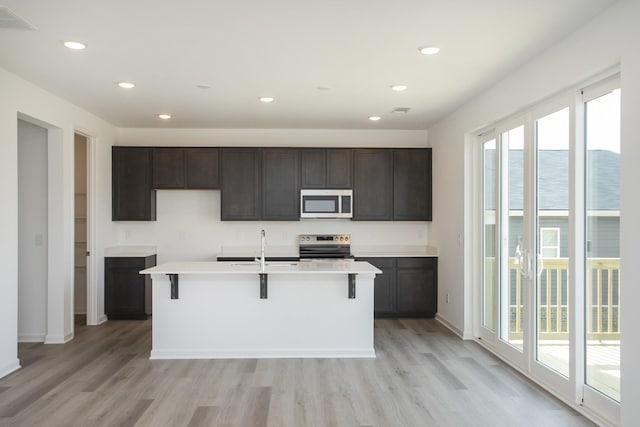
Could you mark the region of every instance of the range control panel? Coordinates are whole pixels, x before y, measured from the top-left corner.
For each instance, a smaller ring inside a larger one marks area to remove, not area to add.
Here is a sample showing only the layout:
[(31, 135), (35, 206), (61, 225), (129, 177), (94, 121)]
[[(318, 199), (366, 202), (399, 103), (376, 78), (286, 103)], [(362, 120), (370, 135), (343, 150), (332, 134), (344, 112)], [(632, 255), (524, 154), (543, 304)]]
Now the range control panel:
[(337, 244), (344, 245), (350, 245), (351, 238), (349, 234), (314, 234), (312, 235), (299, 235), (299, 244), (304, 246), (305, 245), (333, 245)]

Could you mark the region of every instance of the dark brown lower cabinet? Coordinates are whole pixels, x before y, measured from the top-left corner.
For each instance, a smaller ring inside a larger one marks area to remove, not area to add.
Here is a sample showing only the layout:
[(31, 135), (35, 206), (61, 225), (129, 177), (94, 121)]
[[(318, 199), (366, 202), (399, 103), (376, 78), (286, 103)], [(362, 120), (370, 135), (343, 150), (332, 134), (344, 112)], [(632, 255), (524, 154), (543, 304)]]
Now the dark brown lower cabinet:
[(105, 313), (109, 320), (142, 320), (147, 319), (146, 304), (146, 293), (152, 283), (149, 275), (139, 275), (140, 271), (156, 265), (156, 254), (145, 257), (105, 257)]
[(437, 311), (437, 257), (403, 257), (401, 258), (358, 258), (359, 261), (366, 261), (382, 270), (382, 274), (376, 275), (374, 293), (374, 317), (416, 317), (433, 318)]

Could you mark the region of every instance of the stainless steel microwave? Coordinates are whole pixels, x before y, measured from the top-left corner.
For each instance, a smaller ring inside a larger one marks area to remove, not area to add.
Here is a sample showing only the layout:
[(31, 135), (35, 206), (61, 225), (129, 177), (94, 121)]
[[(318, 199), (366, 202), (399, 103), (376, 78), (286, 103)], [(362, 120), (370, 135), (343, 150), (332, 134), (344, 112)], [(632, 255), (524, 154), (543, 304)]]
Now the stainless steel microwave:
[(301, 203), (300, 218), (352, 218), (353, 193), (351, 189), (301, 189), (301, 195), (300, 199)]

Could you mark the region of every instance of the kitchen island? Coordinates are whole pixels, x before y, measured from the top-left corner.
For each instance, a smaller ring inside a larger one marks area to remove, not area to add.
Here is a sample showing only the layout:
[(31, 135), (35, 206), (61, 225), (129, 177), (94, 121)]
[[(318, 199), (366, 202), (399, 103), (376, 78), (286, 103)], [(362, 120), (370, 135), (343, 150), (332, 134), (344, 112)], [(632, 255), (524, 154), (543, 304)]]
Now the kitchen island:
[(151, 275), (153, 284), (152, 303), (152, 342), (151, 359), (273, 358), (299, 357), (375, 357), (373, 342), (373, 313), (374, 279), (381, 271), (367, 262), (339, 261), (269, 262), (262, 269), (259, 263), (203, 262), (179, 262), (165, 263), (140, 272)]

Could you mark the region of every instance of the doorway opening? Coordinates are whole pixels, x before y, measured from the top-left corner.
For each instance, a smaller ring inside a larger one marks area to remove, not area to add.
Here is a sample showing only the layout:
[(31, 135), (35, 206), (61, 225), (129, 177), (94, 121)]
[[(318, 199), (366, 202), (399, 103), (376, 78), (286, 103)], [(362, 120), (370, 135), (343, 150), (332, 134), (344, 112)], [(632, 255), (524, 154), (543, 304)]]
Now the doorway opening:
[(88, 275), (87, 262), (89, 253), (87, 241), (88, 233), (88, 221), (87, 174), (88, 138), (83, 135), (76, 133), (74, 135), (74, 305), (74, 315), (76, 324), (87, 324), (88, 294), (87, 290), (88, 280)]
[(18, 120), (18, 293), (18, 342), (45, 342), (48, 332), (48, 289), (49, 277), (48, 258), (49, 236), (48, 224), (49, 220), (48, 209), (48, 130), (44, 128), (23, 120)]

